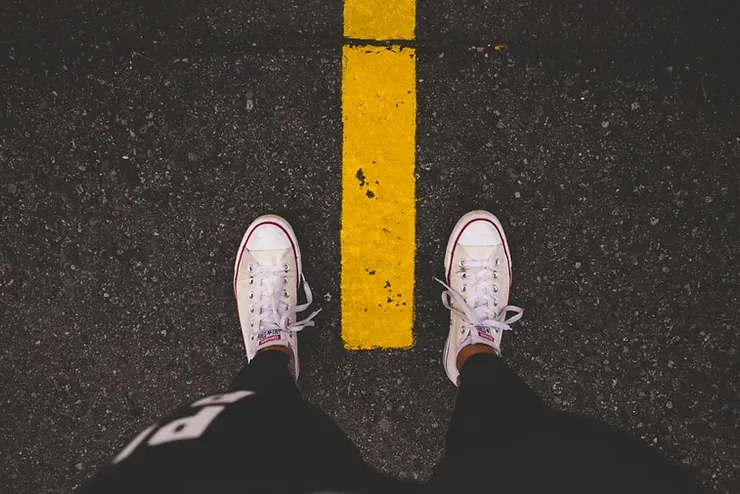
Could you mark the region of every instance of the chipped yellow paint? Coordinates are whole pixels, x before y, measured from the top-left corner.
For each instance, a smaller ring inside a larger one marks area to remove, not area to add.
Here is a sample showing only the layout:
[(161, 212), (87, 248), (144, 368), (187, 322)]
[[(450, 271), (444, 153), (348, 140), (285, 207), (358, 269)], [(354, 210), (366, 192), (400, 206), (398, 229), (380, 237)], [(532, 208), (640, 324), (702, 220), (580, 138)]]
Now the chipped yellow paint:
[(343, 162), (342, 166), (341, 293), (342, 319), (342, 335), (345, 347), (350, 349), (407, 348), (413, 344), (415, 225), (415, 152), (416, 106), (415, 51), (410, 48), (366, 46), (344, 46), (342, 64)]
[(351, 38), (373, 40), (410, 40), (414, 38), (415, 26), (416, 4), (415, 0), (345, 0), (344, 7), (344, 37)]

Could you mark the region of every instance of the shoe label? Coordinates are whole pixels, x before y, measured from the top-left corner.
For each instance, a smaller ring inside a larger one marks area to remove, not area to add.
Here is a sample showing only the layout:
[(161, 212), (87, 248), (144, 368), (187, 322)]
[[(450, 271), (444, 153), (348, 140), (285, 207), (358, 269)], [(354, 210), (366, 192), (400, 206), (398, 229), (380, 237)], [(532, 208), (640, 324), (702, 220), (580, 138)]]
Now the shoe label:
[(258, 337), (258, 344), (261, 345), (265, 343), (281, 339), (280, 330), (274, 329), (269, 330), (264, 330), (259, 332)]
[(475, 326), (475, 328), (479, 336), (480, 337), (488, 340), (495, 343), (495, 339), (491, 333), (491, 329), (489, 327), (485, 326)]

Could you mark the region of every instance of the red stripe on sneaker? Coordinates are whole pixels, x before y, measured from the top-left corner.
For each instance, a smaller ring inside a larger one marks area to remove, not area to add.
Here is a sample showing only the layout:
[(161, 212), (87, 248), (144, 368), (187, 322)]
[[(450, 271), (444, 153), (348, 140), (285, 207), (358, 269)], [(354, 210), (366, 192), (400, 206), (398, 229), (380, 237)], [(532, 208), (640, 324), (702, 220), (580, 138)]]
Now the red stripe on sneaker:
[(452, 259), (454, 259), (454, 255), (460, 238), (468, 226), (477, 221), (484, 221), (489, 223), (494, 226), (494, 227), (498, 233), (502, 243), (507, 262), (508, 272), (509, 272), (510, 288), (513, 280), (511, 265), (511, 262), (506, 243), (503, 233), (499, 227), (491, 220), (484, 218), (477, 218), (468, 222), (460, 231), (453, 245), (453, 248), (450, 259), (450, 265), (447, 274), (447, 282), (449, 283), (451, 272), (453, 265)]

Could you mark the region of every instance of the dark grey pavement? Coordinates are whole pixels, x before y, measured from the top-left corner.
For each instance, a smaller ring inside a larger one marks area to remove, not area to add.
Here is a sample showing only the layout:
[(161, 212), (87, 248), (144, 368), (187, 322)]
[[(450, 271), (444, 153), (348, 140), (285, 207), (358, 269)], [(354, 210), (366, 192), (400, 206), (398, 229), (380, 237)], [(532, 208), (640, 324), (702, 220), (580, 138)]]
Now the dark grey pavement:
[[(139, 431), (181, 403), (225, 387), (243, 362), (243, 349), (230, 287), (233, 256), (244, 229), (255, 216), (270, 211), (285, 215), (295, 225), (320, 314), (317, 326), (301, 335), (302, 388), (308, 398), (338, 420), (372, 464), (391, 474), (424, 479), (440, 456), (455, 392), (439, 363), (448, 317), (432, 277), (440, 274), (446, 237), (458, 216), (474, 207), (497, 212), (507, 229), (514, 257), (514, 302), (526, 309), (524, 322), (504, 338), (505, 359), (555, 408), (586, 413), (627, 429), (689, 466), (706, 485), (720, 492), (740, 492), (738, 285), (740, 278), (738, 211), (740, 191), (740, 78), (734, 72), (740, 57), (740, 7), (723, 2), (611, 2), (608, 6), (567, 1), (418, 2), (417, 266), (416, 345), (411, 351), (350, 353), (341, 348), (338, 304), (341, 134), (340, 93), (341, 2), (175, 2), (140, 4), (115, 0), (79, 3), (17, 2), (0, 10), (0, 492), (67, 492), (90, 476)], [(488, 44), (509, 43), (505, 53), (495, 52)]]

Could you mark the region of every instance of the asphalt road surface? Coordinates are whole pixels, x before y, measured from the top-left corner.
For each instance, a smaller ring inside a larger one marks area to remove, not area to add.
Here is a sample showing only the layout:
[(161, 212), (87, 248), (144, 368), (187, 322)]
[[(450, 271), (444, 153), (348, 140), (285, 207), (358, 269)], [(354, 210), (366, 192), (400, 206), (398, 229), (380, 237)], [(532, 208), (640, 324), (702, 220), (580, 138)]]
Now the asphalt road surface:
[(149, 2), (8, 0), (0, 6), (0, 433), (0, 492), (68, 492), (95, 472), (138, 432), (175, 407), (224, 388), (245, 360), (231, 289), (232, 259), (244, 229), (256, 215), (274, 211), (292, 221), (302, 246), (306, 274), (316, 293), (317, 327), (301, 334), (302, 388), (308, 398), (338, 420), (371, 464), (390, 474), (424, 480), (439, 457), (455, 393), (440, 364), (448, 318), (432, 276), (441, 276), (445, 241), (458, 216), (473, 208), (491, 209), (503, 220), (514, 255), (513, 302), (526, 309), (524, 321), (504, 337), (503, 352), (510, 365), (554, 407), (588, 414), (625, 428), (692, 468), (706, 485), (720, 492), (740, 492), (738, 285), (740, 281), (739, 177), (740, 5), (719, 1), (538, 2), (533, 0), (419, 1), (417, 8), (417, 222), (415, 347), (406, 351), (349, 352), (342, 348), (339, 323), (342, 3), (313, 0), (262, 2), (224, 0)]

